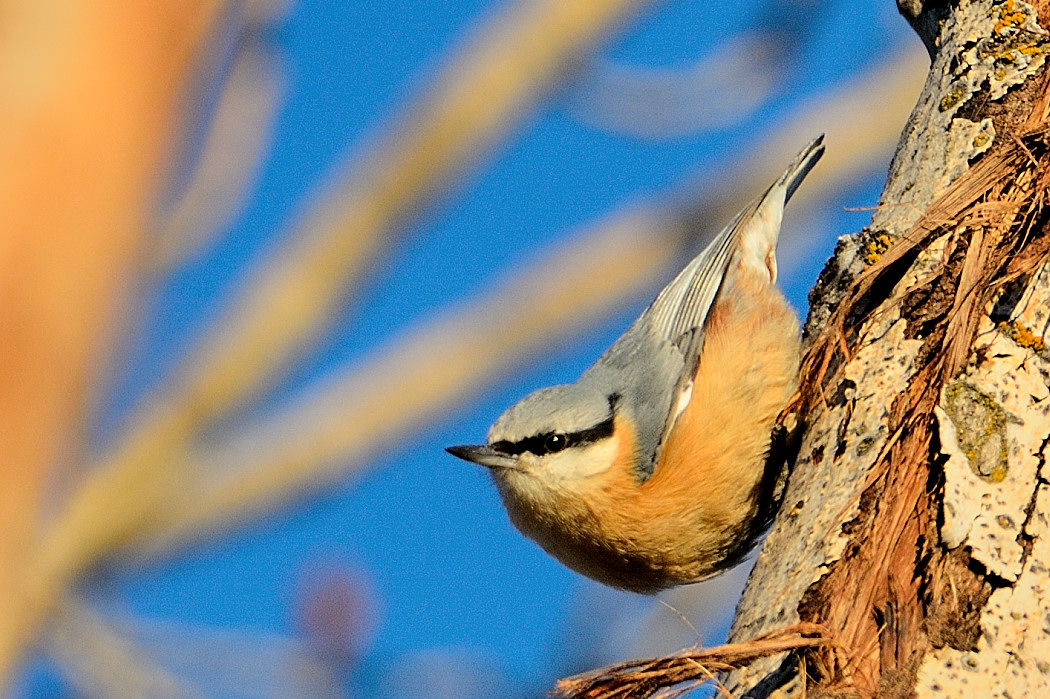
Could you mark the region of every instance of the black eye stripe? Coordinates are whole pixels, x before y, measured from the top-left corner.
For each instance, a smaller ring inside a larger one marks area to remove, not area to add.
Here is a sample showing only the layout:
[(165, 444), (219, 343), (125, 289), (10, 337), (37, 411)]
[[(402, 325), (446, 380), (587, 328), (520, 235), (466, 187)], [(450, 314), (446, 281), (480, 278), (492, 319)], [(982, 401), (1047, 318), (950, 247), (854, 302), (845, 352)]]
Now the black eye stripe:
[[(547, 432), (536, 435), (514, 442), (503, 440), (494, 443), (490, 446), (499, 452), (510, 455), (519, 455), (525, 452), (529, 452), (541, 456), (554, 451), (561, 451), (567, 448), (589, 444), (611, 437), (614, 430), (614, 418), (612, 417), (593, 427), (572, 433)], [(565, 446), (559, 449), (551, 449), (549, 439), (558, 434), (566, 439)]]
[(544, 441), (544, 448), (549, 452), (557, 452), (566, 449), (569, 445), (569, 441), (566, 435), (560, 433), (556, 433), (548, 436)]

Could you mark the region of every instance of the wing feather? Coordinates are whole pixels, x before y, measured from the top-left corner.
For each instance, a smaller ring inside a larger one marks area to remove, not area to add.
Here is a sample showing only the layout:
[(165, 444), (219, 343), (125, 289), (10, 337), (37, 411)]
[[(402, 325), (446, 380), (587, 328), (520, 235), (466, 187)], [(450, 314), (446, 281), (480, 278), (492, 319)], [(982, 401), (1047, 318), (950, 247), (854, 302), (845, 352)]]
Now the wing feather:
[(709, 245), (687, 265), (679, 275), (661, 292), (639, 320), (649, 325), (649, 331), (678, 347), (682, 353), (683, 365), (671, 398), (660, 444), (664, 443), (678, 418), (689, 404), (693, 379), (703, 346), (705, 326), (730, 266), (738, 259), (742, 235), (753, 235), (751, 222), (768, 207), (777, 207), (775, 230), (765, 232), (772, 237), (768, 243), (774, 250), (779, 230), (780, 215), (784, 206), (823, 153), (822, 134), (809, 143), (784, 172), (764, 193), (743, 209)]
[[(602, 394), (623, 393), (627, 404), (632, 407), (640, 452), (637, 474), (640, 480), (648, 478), (656, 467), (659, 449), (691, 399), (692, 382), (703, 346), (705, 327), (730, 267), (741, 260), (742, 244), (750, 244), (747, 255), (762, 254), (775, 246), (783, 205), (822, 154), (821, 136), (810, 143), (770, 188), (740, 212), (657, 296), (653, 302), (621, 337), (581, 377), (578, 383), (590, 386)], [(764, 235), (765, 239), (756, 243), (754, 237)]]
[(690, 334), (690, 345), (699, 345), (702, 341), (702, 330), (728, 270), (740, 245), (741, 235), (758, 210), (768, 205), (783, 207), (822, 154), (824, 149), (821, 135), (812, 141), (765, 192), (741, 211), (660, 293), (639, 319), (664, 340), (680, 345), (684, 335)]

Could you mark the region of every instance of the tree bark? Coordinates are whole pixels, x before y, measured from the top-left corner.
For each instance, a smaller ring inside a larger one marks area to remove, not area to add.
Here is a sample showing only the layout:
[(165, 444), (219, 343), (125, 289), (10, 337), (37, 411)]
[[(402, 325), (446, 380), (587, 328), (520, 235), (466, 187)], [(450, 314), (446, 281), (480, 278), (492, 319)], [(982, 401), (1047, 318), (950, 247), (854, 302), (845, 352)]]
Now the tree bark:
[(725, 685), (735, 696), (1050, 697), (1050, 616), (1042, 605), (1050, 587), (1050, 484), (1044, 471), (1050, 438), (1050, 214), (1045, 206), (1050, 174), (1046, 53), (1050, 48), (1048, 1), (1032, 6), (1018, 0), (899, 0), (899, 7), (930, 50), (932, 64), (926, 86), (904, 132), (870, 230), (843, 238), (812, 294), (800, 390), (783, 421), (796, 424), (787, 458), (791, 468), (781, 506), (739, 606), (729, 641), (743, 641), (797, 622), (820, 624), (834, 641), (830, 652), (780, 654), (730, 674)]

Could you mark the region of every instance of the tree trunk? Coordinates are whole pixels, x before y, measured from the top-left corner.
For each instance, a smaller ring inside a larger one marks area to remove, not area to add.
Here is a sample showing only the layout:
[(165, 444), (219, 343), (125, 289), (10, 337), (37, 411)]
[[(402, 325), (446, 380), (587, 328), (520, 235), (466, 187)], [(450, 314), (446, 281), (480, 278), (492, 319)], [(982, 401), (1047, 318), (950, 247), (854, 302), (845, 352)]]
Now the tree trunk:
[(831, 652), (769, 657), (729, 676), (726, 685), (735, 696), (1031, 697), (1050, 696), (1050, 617), (1043, 605), (1050, 588), (1050, 486), (1044, 472), (1050, 439), (1050, 222), (1045, 204), (1050, 177), (1047, 52), (1050, 48), (1048, 1), (1032, 6), (1018, 0), (899, 0), (900, 8), (930, 49), (932, 65), (925, 89), (904, 132), (870, 230), (843, 239), (812, 293), (800, 392), (783, 421), (797, 424), (788, 461), (793, 463), (779, 513), (739, 606), (730, 639), (739, 642), (799, 621), (820, 624), (834, 641)]

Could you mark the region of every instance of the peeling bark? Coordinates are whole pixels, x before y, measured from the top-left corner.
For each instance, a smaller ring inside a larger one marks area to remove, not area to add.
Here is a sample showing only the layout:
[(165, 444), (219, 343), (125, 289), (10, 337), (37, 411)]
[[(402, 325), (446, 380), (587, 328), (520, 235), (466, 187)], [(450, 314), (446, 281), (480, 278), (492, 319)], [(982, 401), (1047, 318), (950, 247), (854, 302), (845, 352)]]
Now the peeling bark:
[(1050, 621), (1041, 604), (1050, 588), (1050, 487), (1045, 469), (1050, 433), (1050, 213), (1045, 206), (1050, 177), (1047, 53), (1050, 43), (1047, 3), (1034, 7), (1018, 0), (965, 0), (950, 3), (915, 0), (898, 4), (931, 51), (931, 73), (903, 135), (870, 230), (842, 239), (811, 297), (801, 388), (791, 407), (800, 428), (783, 502), (737, 611), (729, 641), (738, 642), (796, 623), (820, 624), (838, 644), (837, 658), (791, 654), (767, 658), (728, 676), (725, 684), (735, 696), (1004, 696), (1050, 696)]

